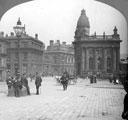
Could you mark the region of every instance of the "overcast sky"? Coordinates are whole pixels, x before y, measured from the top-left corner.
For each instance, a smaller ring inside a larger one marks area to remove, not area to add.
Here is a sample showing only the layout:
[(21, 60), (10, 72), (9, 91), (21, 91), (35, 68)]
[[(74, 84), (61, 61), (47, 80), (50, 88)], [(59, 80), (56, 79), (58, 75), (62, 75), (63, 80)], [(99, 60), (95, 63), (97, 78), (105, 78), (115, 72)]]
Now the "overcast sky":
[(127, 53), (128, 42), (127, 41), (127, 24), (125, 19), (121, 13), (115, 9), (105, 4), (96, 1), (90, 0), (37, 0), (31, 2), (25, 3), (17, 6), (11, 9), (5, 13), (0, 22), (0, 31), (4, 31), (5, 34), (9, 34), (13, 31), (13, 27), (15, 26), (18, 19), (20, 16), (23, 26), (25, 23), (26, 27), (26, 31), (29, 35), (34, 37), (36, 32), (37, 34), (38, 32), (39, 39), (44, 42), (45, 46), (49, 45), (49, 40), (60, 40), (61, 42), (65, 41), (69, 44), (71, 44), (74, 40), (74, 33), (76, 29), (77, 22), (83, 8), (86, 10), (86, 14), (89, 19), (90, 25), (90, 34), (94, 34), (95, 30), (97, 34), (98, 35), (102, 35), (104, 31), (107, 35), (112, 35), (114, 27), (116, 26), (120, 35), (121, 40), (123, 40), (121, 44), (121, 53)]

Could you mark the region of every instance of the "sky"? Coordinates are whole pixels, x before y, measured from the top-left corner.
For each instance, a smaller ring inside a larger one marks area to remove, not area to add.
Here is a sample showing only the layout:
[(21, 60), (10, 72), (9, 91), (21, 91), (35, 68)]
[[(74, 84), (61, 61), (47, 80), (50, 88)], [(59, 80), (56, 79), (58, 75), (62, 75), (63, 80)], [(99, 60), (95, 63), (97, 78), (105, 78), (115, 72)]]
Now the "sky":
[(52, 40), (57, 41), (55, 40), (59, 40), (62, 42), (66, 41), (67, 44), (71, 44), (74, 40), (74, 33), (76, 29), (77, 22), (80, 16), (82, 8), (83, 10), (84, 8), (86, 12), (86, 16), (89, 18), (90, 26), (90, 35), (95, 33), (96, 31), (97, 35), (102, 35), (104, 31), (106, 35), (112, 35), (114, 27), (116, 26), (118, 30), (118, 34), (120, 34), (120, 37), (122, 41), (121, 44), (121, 54), (127, 54), (127, 49), (128, 45), (127, 38), (127, 24), (126, 20), (122, 14), (114, 8), (111, 7), (105, 4), (92, 0), (36, 0), (26, 3), (24, 3), (14, 7), (5, 13), (2, 18), (0, 22), (0, 31), (2, 31), (6, 34), (10, 34), (10, 32), (14, 32), (13, 27), (15, 26), (18, 19), (20, 17), (23, 26), (25, 23), (27, 35), (28, 34), (34, 37), (36, 32), (38, 34), (38, 38), (44, 43), (46, 47), (49, 45), (49, 41)]

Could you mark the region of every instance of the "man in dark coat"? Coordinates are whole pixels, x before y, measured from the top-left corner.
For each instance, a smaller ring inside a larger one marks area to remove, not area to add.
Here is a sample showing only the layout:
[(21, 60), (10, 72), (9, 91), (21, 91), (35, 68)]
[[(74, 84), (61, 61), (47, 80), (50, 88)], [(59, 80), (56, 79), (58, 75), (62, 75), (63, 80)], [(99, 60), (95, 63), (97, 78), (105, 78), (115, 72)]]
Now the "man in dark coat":
[(26, 87), (27, 91), (27, 94), (30, 95), (30, 90), (28, 85), (28, 81), (26, 77), (26, 74), (23, 74), (22, 78), (21, 76), (21, 84)]
[(126, 92), (126, 94), (124, 98), (124, 109), (122, 114), (122, 118), (128, 120), (128, 75), (126, 75), (126, 77), (124, 79), (123, 83), (124, 89)]
[(11, 76), (9, 76), (6, 80), (6, 82), (9, 90), (10, 88), (11, 90), (12, 85), (13, 87), (13, 82), (11, 78)]
[(36, 86), (36, 94), (39, 95), (39, 88), (41, 85), (42, 80), (41, 76), (37, 73), (36, 74), (35, 84)]
[(19, 77), (15, 77), (13, 78), (13, 82), (14, 92), (16, 97), (20, 97), (20, 93), (19, 93), (21, 86), (21, 81), (17, 78)]
[(68, 83), (68, 79), (69, 79), (67, 75), (67, 73), (64, 73), (60, 79), (61, 79), (61, 84), (63, 85), (63, 89), (64, 91), (67, 90)]

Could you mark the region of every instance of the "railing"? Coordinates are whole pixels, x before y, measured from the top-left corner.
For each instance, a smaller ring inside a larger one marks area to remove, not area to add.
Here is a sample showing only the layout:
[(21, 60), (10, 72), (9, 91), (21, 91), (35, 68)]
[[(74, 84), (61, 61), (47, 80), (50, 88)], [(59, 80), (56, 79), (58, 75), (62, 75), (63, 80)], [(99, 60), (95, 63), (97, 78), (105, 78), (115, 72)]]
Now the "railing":
[(92, 37), (94, 39), (95, 38), (99, 40), (103, 39), (101, 40), (106, 39), (110, 40), (108, 39), (114, 39), (112, 38), (117, 39), (119, 39), (119, 37), (116, 38), (111, 35), (95, 35), (97, 36), (93, 35), (88, 37), (91, 39)]

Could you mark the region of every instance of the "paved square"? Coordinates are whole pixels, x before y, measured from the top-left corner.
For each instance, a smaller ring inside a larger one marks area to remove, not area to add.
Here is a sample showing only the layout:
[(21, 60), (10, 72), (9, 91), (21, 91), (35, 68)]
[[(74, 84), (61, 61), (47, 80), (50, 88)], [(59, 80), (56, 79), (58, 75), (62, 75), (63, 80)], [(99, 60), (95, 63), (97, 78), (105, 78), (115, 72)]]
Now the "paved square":
[(32, 94), (30, 96), (20, 97), (19, 98), (13, 97), (7, 97), (5, 93), (7, 89), (7, 87), (5, 83), (0, 83), (0, 120), (122, 120), (121, 115), (121, 114), (123, 110), (123, 103), (124, 95), (126, 94), (124, 90), (122, 85), (112, 85), (114, 84), (107, 82), (109, 81), (98, 81), (98, 82), (94, 84), (90, 84), (89, 80), (78, 79), (78, 81), (76, 85), (69, 85), (67, 91), (63, 91), (63, 90), (62, 86), (58, 85), (57, 84), (55, 80), (52, 78), (48, 77), (43, 79), (42, 85), (40, 91), (40, 95), (35, 95), (36, 89), (35, 90), (34, 80), (33, 82), (29, 82), (30, 90)]

